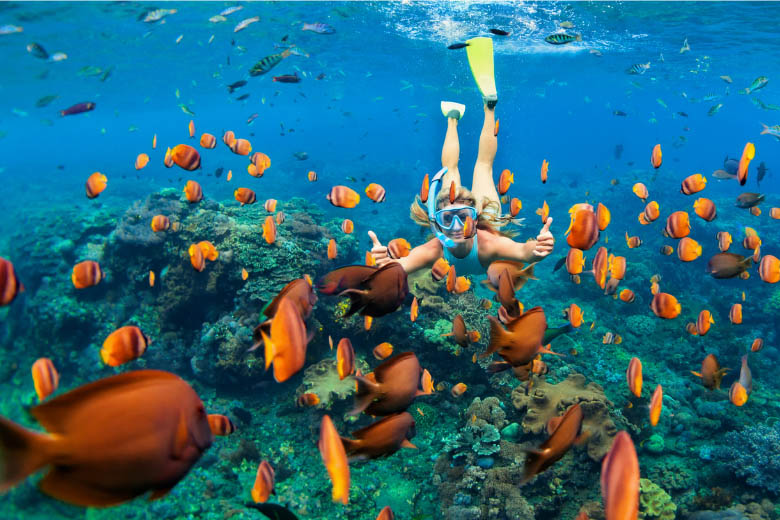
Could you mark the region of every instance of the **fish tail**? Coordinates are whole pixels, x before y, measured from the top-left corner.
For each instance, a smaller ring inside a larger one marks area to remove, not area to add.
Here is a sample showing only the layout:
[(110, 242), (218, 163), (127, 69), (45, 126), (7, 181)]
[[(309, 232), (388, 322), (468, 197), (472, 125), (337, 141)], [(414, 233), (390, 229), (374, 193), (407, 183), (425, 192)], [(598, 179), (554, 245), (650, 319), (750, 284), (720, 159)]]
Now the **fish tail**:
[(354, 408), (349, 411), (347, 415), (358, 415), (368, 407), (372, 402), (374, 398), (379, 392), (379, 385), (376, 383), (362, 376), (355, 376), (356, 383), (355, 404)]
[(549, 343), (548, 345), (540, 347), (537, 352), (543, 354), (547, 354), (565, 357), (565, 354), (563, 354), (551, 351), (549, 348)]
[(358, 449), (360, 444), (360, 440), (355, 440), (343, 437), (340, 437), (342, 443), (345, 451), (348, 456), (349, 457), (355, 454)]
[(480, 359), (490, 356), (493, 353), (499, 350), (504, 339), (508, 334), (507, 332), (499, 322), (497, 318), (493, 316), (488, 316), (490, 323), (490, 342), (486, 351), (479, 355)]
[(276, 354), (275, 346), (271, 340), (271, 338), (263, 331), (261, 331), (261, 335), (264, 345), (265, 370), (268, 370)]
[(769, 133), (769, 128), (767, 124), (761, 123), (762, 127), (763, 125), (763, 129), (760, 133), (760, 135), (764, 135)]
[(2, 452), (3, 463), (0, 467), (0, 494), (4, 492), (51, 462), (53, 453), (51, 446), (55, 442), (52, 437), (29, 430), (5, 418), (0, 416), (0, 452)]

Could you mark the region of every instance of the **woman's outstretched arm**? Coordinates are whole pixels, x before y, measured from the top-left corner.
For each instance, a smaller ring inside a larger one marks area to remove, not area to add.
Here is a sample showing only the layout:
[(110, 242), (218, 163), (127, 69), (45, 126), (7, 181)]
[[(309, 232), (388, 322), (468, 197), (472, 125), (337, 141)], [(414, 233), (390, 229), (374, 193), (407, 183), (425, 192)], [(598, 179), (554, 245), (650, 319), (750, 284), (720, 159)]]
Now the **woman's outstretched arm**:
[(438, 239), (432, 239), (425, 243), (412, 249), (408, 256), (398, 259), (393, 259), (389, 257), (386, 246), (381, 243), (373, 231), (367, 231), (373, 243), (370, 253), (379, 267), (391, 262), (399, 262), (407, 274), (411, 274), (421, 269), (430, 268), (433, 264), (442, 254), (442, 247)]

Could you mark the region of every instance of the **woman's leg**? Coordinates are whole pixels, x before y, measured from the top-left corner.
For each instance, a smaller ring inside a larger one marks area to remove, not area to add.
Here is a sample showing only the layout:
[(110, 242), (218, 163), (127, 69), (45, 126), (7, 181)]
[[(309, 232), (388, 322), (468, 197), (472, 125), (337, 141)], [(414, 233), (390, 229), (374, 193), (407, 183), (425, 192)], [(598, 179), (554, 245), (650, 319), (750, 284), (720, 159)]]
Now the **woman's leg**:
[(458, 133), (457, 131), (458, 119), (452, 117), (448, 117), (447, 122), (447, 129), (442, 149), (441, 158), (442, 167), (447, 167), (448, 171), (442, 179), (441, 190), (449, 190), (450, 182), (455, 182), (457, 188), (461, 185), (458, 166), (460, 149)]
[(495, 118), (494, 109), (489, 109), (486, 105), (484, 108), (484, 121), (482, 130), (480, 136), (478, 157), (474, 168), (472, 188), (472, 192), (477, 200), (478, 208), (481, 211), (483, 205), (482, 202), (484, 198), (494, 201), (498, 206), (500, 214), (500, 201), (496, 186), (493, 180), (493, 163), (497, 149), (497, 139), (494, 133)]

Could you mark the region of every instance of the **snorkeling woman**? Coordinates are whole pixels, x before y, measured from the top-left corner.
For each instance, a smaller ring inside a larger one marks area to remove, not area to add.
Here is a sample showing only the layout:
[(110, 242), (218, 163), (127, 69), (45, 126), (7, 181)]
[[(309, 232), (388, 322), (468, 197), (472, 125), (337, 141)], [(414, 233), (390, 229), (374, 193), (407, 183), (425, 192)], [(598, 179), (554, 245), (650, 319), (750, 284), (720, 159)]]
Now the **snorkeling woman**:
[[(534, 241), (515, 242), (510, 235), (497, 230), (502, 221), (500, 200), (493, 178), (493, 163), (497, 148), (497, 139), (494, 134), (497, 93), (494, 79), (492, 39), (482, 37), (468, 40), (467, 53), (472, 72), (483, 97), (484, 105), (484, 119), (479, 141), (479, 150), (473, 173), (472, 190), (462, 187), (458, 166), (460, 150), (457, 128), (458, 122), (465, 112), (465, 105), (442, 101), (441, 108), (448, 124), (441, 157), (442, 168), (431, 180), (426, 208), (418, 196), (410, 209), (412, 219), (420, 225), (430, 226), (436, 237), (412, 249), (408, 256), (398, 259), (390, 258), (387, 249), (372, 230), (368, 232), (373, 244), (371, 254), (379, 267), (394, 261), (400, 263), (407, 273), (430, 267), (443, 256), (459, 275), (483, 275), (490, 264), (497, 260), (512, 260), (528, 263), (537, 262), (551, 254), (555, 240), (549, 229), (553, 219), (549, 217)], [(465, 229), (466, 222), (474, 222), (473, 229)], [(454, 198), (449, 189), (454, 182)]]

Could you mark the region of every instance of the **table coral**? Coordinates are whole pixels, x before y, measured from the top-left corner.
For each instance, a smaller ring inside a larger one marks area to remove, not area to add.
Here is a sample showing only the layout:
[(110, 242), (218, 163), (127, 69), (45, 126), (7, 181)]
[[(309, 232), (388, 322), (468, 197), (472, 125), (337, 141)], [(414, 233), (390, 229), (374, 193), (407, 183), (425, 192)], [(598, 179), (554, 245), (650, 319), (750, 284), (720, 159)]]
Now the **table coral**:
[(573, 404), (580, 403), (584, 415), (583, 430), (589, 432), (587, 443), (588, 455), (597, 462), (606, 454), (617, 430), (608, 412), (613, 406), (604, 393), (602, 387), (595, 383), (585, 384), (586, 380), (582, 374), (571, 373), (566, 380), (554, 385), (547, 382), (544, 377), (539, 378), (533, 389), (527, 395), (525, 385), (519, 385), (512, 392), (513, 406), (520, 412), (526, 411), (521, 423), (525, 433), (541, 434), (546, 431), (547, 422), (552, 418), (561, 415)]

